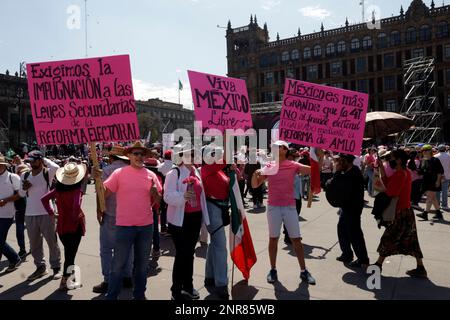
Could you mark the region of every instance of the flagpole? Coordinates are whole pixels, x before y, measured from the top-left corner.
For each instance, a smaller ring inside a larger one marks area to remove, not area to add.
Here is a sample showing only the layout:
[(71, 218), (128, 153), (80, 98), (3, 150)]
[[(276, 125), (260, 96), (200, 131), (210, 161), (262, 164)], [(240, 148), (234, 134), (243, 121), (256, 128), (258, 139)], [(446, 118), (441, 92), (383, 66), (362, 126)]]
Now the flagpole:
[(180, 80), (178, 77), (178, 104), (182, 104), (180, 102)]
[[(233, 294), (234, 280), (234, 276), (235, 266), (236, 266), (234, 261), (232, 260), (233, 265), (232, 269), (231, 286), (230, 292), (233, 299), (234, 298)], [(232, 231), (233, 235), (233, 251), (235, 247), (236, 236)], [(230, 227), (232, 227), (231, 225)]]

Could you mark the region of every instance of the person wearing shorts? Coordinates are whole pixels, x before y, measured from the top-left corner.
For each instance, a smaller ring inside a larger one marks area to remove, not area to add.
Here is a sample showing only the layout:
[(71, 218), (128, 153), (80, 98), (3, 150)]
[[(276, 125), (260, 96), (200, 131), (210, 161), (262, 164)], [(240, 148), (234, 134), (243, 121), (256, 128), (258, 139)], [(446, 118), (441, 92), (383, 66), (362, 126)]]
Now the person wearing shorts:
[(284, 141), (277, 141), (272, 146), (272, 152), (277, 152), (278, 148), (279, 159), (279, 163), (269, 163), (262, 169), (256, 171), (252, 178), (252, 188), (256, 188), (267, 179), (269, 184), (268, 205), (268, 211), (267, 215), (269, 230), (269, 254), (271, 269), (267, 277), (269, 284), (278, 281), (276, 265), (276, 260), (278, 245), (282, 223), (286, 226), (290, 238), (300, 266), (300, 278), (313, 286), (316, 282), (306, 267), (298, 217), (294, 195), (294, 176), (300, 173), (306, 175), (310, 174), (310, 167), (293, 161), (287, 160), (286, 156), (290, 146)]

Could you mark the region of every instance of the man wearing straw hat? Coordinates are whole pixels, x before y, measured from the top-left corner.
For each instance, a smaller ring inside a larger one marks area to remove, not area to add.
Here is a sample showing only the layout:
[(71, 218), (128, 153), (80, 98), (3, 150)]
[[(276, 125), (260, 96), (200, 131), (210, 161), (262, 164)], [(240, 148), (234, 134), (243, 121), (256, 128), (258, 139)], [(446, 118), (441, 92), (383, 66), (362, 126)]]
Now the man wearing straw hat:
[[(97, 219), (100, 225), (100, 249), (101, 265), (103, 280), (100, 284), (93, 287), (93, 293), (107, 294), (114, 251), (114, 241), (116, 234), (116, 207), (117, 209), (116, 195), (113, 194), (105, 200), (106, 208), (106, 212), (101, 212), (97, 207)], [(104, 168), (102, 174), (102, 181), (106, 181), (111, 175), (115, 171), (128, 165), (129, 161), (128, 157), (124, 156), (124, 148), (118, 145), (114, 145), (109, 153), (109, 165)], [(125, 269), (123, 281), (123, 286), (126, 288), (132, 288), (132, 259), (133, 255), (131, 250)]]
[[(147, 269), (153, 234), (153, 216), (152, 207), (153, 201), (159, 202), (161, 198), (162, 188), (155, 174), (144, 167), (144, 158), (150, 154), (149, 150), (138, 140), (125, 150), (124, 154), (130, 158), (130, 165), (116, 170), (111, 175), (103, 184), (105, 188), (105, 199), (115, 192), (117, 198), (116, 225), (117, 226), (113, 260), (106, 299), (116, 301), (121, 290), (123, 277), (130, 252), (134, 246), (134, 279), (133, 299), (138, 300), (146, 300), (145, 294), (147, 281)], [(100, 176), (102, 170), (97, 170), (93, 173), (96, 178)]]
[(0, 260), (3, 253), (9, 261), (9, 266), (6, 270), (6, 272), (12, 272), (20, 265), (21, 259), (17, 253), (6, 243), (7, 234), (12, 224), (15, 212), (14, 203), (15, 200), (19, 199), (18, 191), (20, 187), (20, 178), (15, 174), (8, 172), (7, 169), (10, 165), (2, 154), (0, 154)]

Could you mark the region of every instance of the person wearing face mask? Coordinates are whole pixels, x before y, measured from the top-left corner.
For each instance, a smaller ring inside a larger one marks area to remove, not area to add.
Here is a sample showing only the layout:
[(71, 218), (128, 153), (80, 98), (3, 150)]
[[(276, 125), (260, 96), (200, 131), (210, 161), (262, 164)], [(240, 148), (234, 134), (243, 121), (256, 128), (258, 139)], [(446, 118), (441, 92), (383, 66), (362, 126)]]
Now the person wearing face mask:
[(422, 147), (423, 158), (420, 165), (419, 169), (419, 173), (423, 176), (422, 189), (423, 193), (425, 193), (427, 198), (426, 201), (426, 210), (422, 213), (416, 215), (426, 221), (428, 220), (428, 215), (433, 205), (435, 208), (435, 219), (443, 220), (443, 216), (441, 211), (440, 204), (435, 193), (441, 191), (441, 180), (444, 173), (444, 169), (441, 163), (437, 158), (433, 157), (432, 150), (432, 146), (426, 145)]
[(386, 229), (380, 241), (378, 248), (379, 257), (375, 265), (382, 269), (382, 264), (387, 257), (394, 255), (409, 255), (415, 257), (417, 261), (417, 268), (406, 272), (406, 274), (412, 277), (428, 277), (422, 261), (423, 257), (418, 238), (415, 218), (414, 213), (411, 207), (411, 174), (407, 167), (408, 155), (402, 150), (394, 150), (391, 154), (390, 167), (395, 169), (395, 173), (389, 178), (385, 175), (384, 167), (380, 165), (381, 172), (381, 176), (386, 187), (385, 193), (391, 198), (398, 197), (394, 220)]

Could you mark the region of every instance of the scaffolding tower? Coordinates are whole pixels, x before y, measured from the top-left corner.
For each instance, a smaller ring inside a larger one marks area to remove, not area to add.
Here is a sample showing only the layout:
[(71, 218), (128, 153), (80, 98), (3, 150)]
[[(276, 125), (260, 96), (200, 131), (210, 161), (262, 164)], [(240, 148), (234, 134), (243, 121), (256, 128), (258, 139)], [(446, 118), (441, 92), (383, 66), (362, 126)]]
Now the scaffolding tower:
[(438, 143), (441, 137), (441, 117), (442, 113), (437, 110), (439, 110), (438, 101), (435, 95), (435, 87), (436, 83), (433, 76), (435, 69), (435, 65), (434, 58), (426, 57), (420, 57), (404, 61), (404, 87), (406, 94), (401, 109), (401, 114), (413, 120), (416, 125), (409, 130), (402, 133), (399, 137), (397, 142), (400, 144), (411, 145), (421, 143)]

